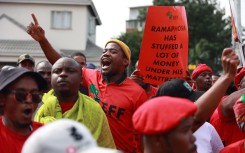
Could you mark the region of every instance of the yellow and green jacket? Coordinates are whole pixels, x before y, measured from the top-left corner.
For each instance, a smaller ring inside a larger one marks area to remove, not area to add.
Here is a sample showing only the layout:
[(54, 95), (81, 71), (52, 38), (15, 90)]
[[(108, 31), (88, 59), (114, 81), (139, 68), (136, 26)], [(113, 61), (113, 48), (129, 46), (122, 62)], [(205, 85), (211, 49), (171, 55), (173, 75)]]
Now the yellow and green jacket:
[(55, 91), (51, 90), (43, 96), (43, 104), (39, 109), (36, 114), (34, 120), (45, 124), (53, 121), (58, 119), (65, 118), (74, 120), (79, 122), (85, 125), (91, 132), (93, 136), (97, 142), (99, 146), (109, 148), (115, 148), (114, 140), (113, 139), (108, 122), (106, 116), (101, 107), (98, 103), (91, 98), (78, 92), (79, 97), (73, 107), (69, 110), (62, 114), (61, 108), (59, 104), (59, 102), (56, 96), (54, 96), (54, 92)]

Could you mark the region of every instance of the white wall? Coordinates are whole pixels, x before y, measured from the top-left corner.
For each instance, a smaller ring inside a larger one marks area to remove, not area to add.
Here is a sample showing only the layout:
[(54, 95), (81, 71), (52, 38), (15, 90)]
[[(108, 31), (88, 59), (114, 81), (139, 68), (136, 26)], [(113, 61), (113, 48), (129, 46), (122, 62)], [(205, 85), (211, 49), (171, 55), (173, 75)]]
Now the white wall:
[(244, 28), (245, 26), (245, 1), (243, 0), (241, 0), (241, 23)]
[[(86, 25), (87, 19), (86, 14), (87, 16), (87, 11), (86, 6), (75, 6), (49, 5), (27, 4), (2, 4), (1, 2), (0, 9), (0, 15), (5, 14), (9, 16), (18, 22), (27, 27), (32, 20), (31, 13), (35, 13), (35, 14), (38, 19), (39, 23), (44, 29), (47, 37), (55, 49), (61, 49), (84, 50), (86, 46), (86, 36), (87, 30)], [(71, 31), (69, 30), (54, 30), (50, 28), (51, 20), (51, 10), (57, 10), (55, 11), (61, 10), (72, 11), (72, 27)], [(9, 36), (7, 37), (14, 38), (21, 38), (26, 40), (33, 39), (27, 34), (21, 32), (10, 26), (8, 22), (0, 20), (0, 27), (1, 27), (0, 31), (4, 30), (8, 31)], [(3, 34), (6, 36), (6, 33)]]
[(13, 40), (26, 39), (24, 40), (30, 39), (29, 36), (30, 35), (27, 35), (25, 30), (22, 29), (5, 18), (2, 18), (0, 21), (0, 29), (1, 33), (0, 35), (0, 39), (4, 39)]

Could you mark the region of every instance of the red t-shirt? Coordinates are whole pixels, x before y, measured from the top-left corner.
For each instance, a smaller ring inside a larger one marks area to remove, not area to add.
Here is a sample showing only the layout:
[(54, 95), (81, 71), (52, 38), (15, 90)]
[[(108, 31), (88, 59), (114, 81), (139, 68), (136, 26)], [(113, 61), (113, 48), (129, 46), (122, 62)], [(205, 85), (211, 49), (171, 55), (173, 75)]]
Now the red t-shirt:
[[(23, 145), (26, 140), (30, 135), (31, 134), (25, 135), (21, 135), (14, 132), (10, 130), (4, 126), (2, 120), (2, 115), (0, 118), (0, 152), (3, 153), (21, 153), (21, 150)], [(32, 122), (32, 126), (33, 130), (32, 132), (34, 131), (43, 125), (43, 124), (35, 122)]]
[(214, 126), (222, 141), (225, 139), (221, 137), (223, 136), (223, 135), (221, 131), (222, 131), (222, 127), (220, 127), (221, 123), (218, 112), (218, 109), (216, 108), (212, 115), (210, 119), (210, 123)]
[(74, 106), (75, 102), (61, 102), (59, 103), (62, 111), (62, 114), (69, 110)]
[[(240, 140), (245, 139), (245, 133), (242, 132), (238, 126), (236, 122), (236, 121), (235, 117), (231, 117), (229, 118), (224, 116), (221, 109), (221, 105), (219, 105), (211, 117), (210, 122), (213, 125), (220, 136), (221, 139), (224, 144), (224, 146), (226, 146), (232, 143), (236, 142)], [(221, 102), (222, 102), (225, 97), (223, 97)]]
[(239, 140), (241, 141), (238, 141), (227, 146), (220, 151), (220, 153), (245, 153), (244, 142), (244, 140)]
[(126, 77), (126, 76), (120, 80), (116, 82), (110, 83), (108, 84), (100, 72), (101, 71), (83, 68), (83, 79), (84, 85), (88, 87), (89, 91), (89, 96), (93, 98), (99, 102), (107, 117), (110, 127), (117, 149), (127, 152), (132, 152), (136, 150), (139, 143), (136, 139), (136, 137), (132, 122), (132, 116), (136, 109), (147, 100), (147, 96), (145, 91), (136, 83), (132, 80)]

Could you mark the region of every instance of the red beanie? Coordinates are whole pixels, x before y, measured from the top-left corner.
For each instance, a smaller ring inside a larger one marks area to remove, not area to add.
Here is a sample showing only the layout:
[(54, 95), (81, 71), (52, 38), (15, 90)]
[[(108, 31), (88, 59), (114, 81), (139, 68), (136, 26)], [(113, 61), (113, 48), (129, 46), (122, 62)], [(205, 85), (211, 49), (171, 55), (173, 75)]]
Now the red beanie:
[(164, 133), (174, 128), (180, 123), (181, 119), (193, 116), (197, 109), (197, 107), (193, 102), (189, 100), (184, 98), (180, 98), (165, 96), (161, 96), (159, 97), (153, 98), (149, 100), (140, 106), (133, 115), (133, 125), (135, 129), (139, 132), (143, 134), (153, 134)]
[(198, 64), (198, 65), (194, 71), (193, 70), (191, 78), (194, 79), (201, 73), (205, 71), (209, 71), (209, 72), (213, 73), (212, 69), (208, 66), (205, 64)]
[(245, 67), (243, 67), (238, 74), (236, 74), (234, 81), (234, 83), (238, 90), (239, 83), (240, 85), (240, 82), (244, 76), (245, 74)]

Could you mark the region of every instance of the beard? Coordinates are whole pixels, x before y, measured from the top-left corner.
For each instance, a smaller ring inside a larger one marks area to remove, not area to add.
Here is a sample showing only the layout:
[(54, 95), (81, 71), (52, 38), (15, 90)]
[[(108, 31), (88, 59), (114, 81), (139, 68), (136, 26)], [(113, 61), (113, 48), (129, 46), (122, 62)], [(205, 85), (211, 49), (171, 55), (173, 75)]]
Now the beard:
[(102, 71), (103, 76), (110, 77), (116, 76), (114, 75), (117, 73), (111, 72), (113, 71), (105, 72)]
[(27, 128), (31, 126), (32, 121), (28, 121), (30, 122), (22, 123), (18, 122), (16, 123), (16, 127), (20, 128), (18, 129), (23, 129)]
[(59, 90), (61, 89), (56, 89), (55, 92), (56, 97), (68, 97), (72, 95), (71, 90), (69, 89)]

